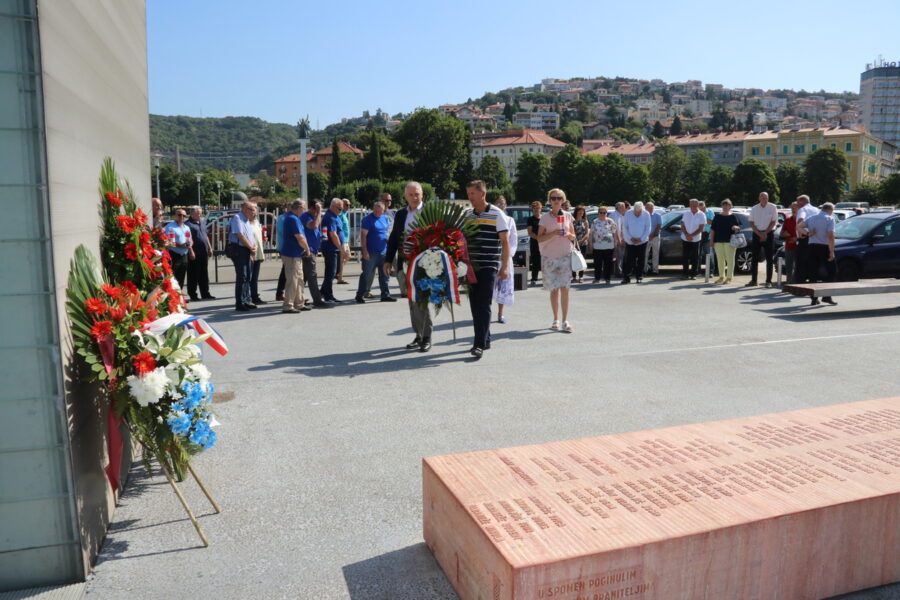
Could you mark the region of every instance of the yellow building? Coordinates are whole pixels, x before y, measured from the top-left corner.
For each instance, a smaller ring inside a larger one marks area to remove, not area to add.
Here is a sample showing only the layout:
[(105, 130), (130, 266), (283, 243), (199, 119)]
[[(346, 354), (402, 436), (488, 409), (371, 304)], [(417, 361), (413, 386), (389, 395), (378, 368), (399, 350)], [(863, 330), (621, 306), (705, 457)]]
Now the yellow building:
[(783, 163), (802, 164), (812, 152), (822, 148), (835, 148), (843, 151), (847, 157), (849, 172), (849, 180), (844, 190), (849, 192), (865, 181), (877, 182), (896, 171), (894, 157), (897, 149), (891, 144), (866, 133), (839, 126), (832, 127), (802, 128), (779, 131), (769, 131), (758, 133), (749, 133), (744, 140), (743, 158), (756, 158), (768, 164), (773, 170)]

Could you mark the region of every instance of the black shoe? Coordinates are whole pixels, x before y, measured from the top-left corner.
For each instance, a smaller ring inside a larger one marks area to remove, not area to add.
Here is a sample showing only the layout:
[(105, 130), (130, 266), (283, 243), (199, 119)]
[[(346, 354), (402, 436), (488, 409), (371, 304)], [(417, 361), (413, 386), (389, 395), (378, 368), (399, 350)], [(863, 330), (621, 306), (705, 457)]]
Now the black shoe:
[(470, 352), (473, 357), (477, 360), (481, 359), (483, 355), (483, 348), (473, 347)]
[(252, 299), (252, 302), (257, 305), (267, 304), (267, 301), (265, 301), (260, 298), (256, 298)]
[(642, 283), (642, 279), (641, 278), (637, 278), (636, 281), (637, 285), (638, 284)]
[(365, 300), (361, 297), (357, 296), (354, 301), (358, 304), (365, 304)]
[(208, 294), (206, 295), (201, 296), (201, 299), (206, 300), (212, 300), (216, 299), (216, 297)]
[(195, 295), (192, 295), (188, 297), (190, 301), (199, 301), (199, 297)]
[(811, 301), (810, 306), (815, 306), (820, 304), (820, 302), (818, 298), (813, 297)]
[(323, 301), (319, 301), (321, 302), (315, 302), (314, 301), (313, 306), (317, 308), (330, 308), (333, 306), (328, 303)]
[(276, 293), (275, 300), (277, 302), (282, 302), (284, 301), (284, 297), (283, 293)]
[(343, 279), (341, 280), (336, 281), (337, 284), (343, 285), (347, 285), (350, 283), (346, 280)]
[(311, 311), (312, 309), (308, 306), (304, 305), (297, 309), (301, 312)]
[(606, 279), (605, 282), (607, 285), (612, 283), (610, 279)]
[(363, 297), (366, 299), (373, 299), (374, 297), (374, 295), (369, 292), (368, 292), (363, 295)]
[(335, 304), (339, 304), (342, 302), (341, 301), (333, 297), (332, 297), (324, 299), (328, 302)]
[(419, 348), (420, 352), (427, 352), (431, 349), (432, 345), (430, 339), (426, 338), (421, 341)]
[(625, 277), (621, 282), (621, 284), (628, 284), (630, 283), (630, 279), (627, 277)]
[(387, 297), (383, 297), (379, 300), (382, 302), (397, 302), (397, 299), (393, 297), (389, 296)]
[(753, 287), (758, 285), (756, 281), (755, 280), (751, 280), (751, 281), (745, 284), (744, 287)]
[(243, 305), (245, 306), (249, 309), (256, 309), (258, 308), (256, 304), (252, 303), (247, 303)]
[(414, 340), (406, 345), (406, 349), (412, 350), (413, 349), (419, 348), (422, 342), (421, 338), (417, 336)]
[(250, 309), (250, 307), (242, 304), (243, 305), (237, 305), (235, 308), (236, 311), (249, 311)]
[(837, 302), (835, 301), (830, 297), (823, 297), (822, 300), (823, 302), (833, 306), (837, 306)]

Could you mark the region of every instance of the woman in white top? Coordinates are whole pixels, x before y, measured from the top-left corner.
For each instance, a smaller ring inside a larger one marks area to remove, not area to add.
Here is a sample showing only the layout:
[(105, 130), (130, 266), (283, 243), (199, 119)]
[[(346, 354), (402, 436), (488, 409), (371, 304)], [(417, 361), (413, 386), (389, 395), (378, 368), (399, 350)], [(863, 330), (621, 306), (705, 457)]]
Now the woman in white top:
[(551, 307), (553, 314), (552, 330), (560, 330), (559, 312), (561, 304), (564, 331), (573, 332), (572, 327), (568, 320), (569, 288), (572, 279), (571, 258), (575, 236), (572, 215), (561, 208), (566, 199), (565, 193), (561, 189), (555, 188), (549, 191), (547, 196), (551, 207), (550, 211), (541, 217), (537, 239), (540, 245), (544, 286), (550, 293)]
[(502, 280), (498, 278), (495, 285), (493, 297), (498, 304), (498, 322), (502, 324), (507, 322), (506, 318), (503, 316), (504, 306), (514, 304), (514, 275), (513, 258), (517, 249), (517, 232), (515, 220), (506, 213), (507, 202), (503, 196), (499, 196), (495, 202), (495, 206), (502, 212), (507, 224), (507, 232), (509, 244), (509, 256), (507, 266), (507, 271), (509, 275), (506, 279)]

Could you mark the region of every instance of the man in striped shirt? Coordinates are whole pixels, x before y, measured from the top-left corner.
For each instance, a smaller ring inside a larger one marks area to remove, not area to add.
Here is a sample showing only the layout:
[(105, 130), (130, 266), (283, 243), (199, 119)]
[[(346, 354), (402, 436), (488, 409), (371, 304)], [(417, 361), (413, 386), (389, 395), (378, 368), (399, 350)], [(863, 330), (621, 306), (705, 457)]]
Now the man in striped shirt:
[(513, 274), (508, 273), (509, 247), (506, 221), (501, 212), (486, 201), (487, 189), (485, 182), (480, 180), (474, 180), (467, 185), (467, 195), (473, 209), (471, 217), (478, 226), (475, 242), (470, 252), (470, 258), (478, 281), (471, 285), (469, 297), (474, 329), (474, 340), (471, 352), (476, 360), (481, 358), (485, 350), (490, 348), (490, 328), (493, 293), (497, 279), (504, 280)]

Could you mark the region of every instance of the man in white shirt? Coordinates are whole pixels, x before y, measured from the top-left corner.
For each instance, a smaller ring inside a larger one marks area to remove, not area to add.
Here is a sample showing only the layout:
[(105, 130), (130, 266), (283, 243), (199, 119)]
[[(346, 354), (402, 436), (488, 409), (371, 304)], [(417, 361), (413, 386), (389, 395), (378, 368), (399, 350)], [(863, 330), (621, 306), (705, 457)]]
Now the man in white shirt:
[(796, 215), (797, 247), (795, 262), (795, 272), (794, 279), (796, 283), (805, 283), (809, 277), (807, 266), (809, 262), (809, 240), (807, 230), (804, 222), (813, 216), (819, 213), (819, 209), (811, 205), (809, 196), (805, 194), (797, 197), (798, 210)]
[(774, 238), (773, 231), (777, 223), (777, 210), (774, 204), (769, 203), (767, 192), (760, 192), (759, 197), (759, 202), (751, 208), (749, 220), (751, 224), (753, 234), (750, 246), (752, 256), (751, 271), (751, 279), (745, 286), (757, 286), (758, 261), (761, 248), (765, 252), (766, 262), (766, 278), (765, 287), (771, 287), (772, 283), (774, 252)]
[(622, 220), (623, 225), (622, 238), (625, 243), (625, 255), (622, 284), (629, 284), (631, 275), (635, 276), (636, 283), (641, 283), (648, 239), (651, 232), (651, 219), (649, 213), (643, 210), (644, 204), (639, 201), (634, 204), (633, 210), (627, 212)]
[(699, 270), (699, 255), (703, 230), (706, 224), (706, 214), (699, 210), (699, 202), (696, 198), (689, 201), (690, 209), (683, 213), (681, 224), (681, 233), (683, 260), (683, 272), (682, 279), (695, 279)]

